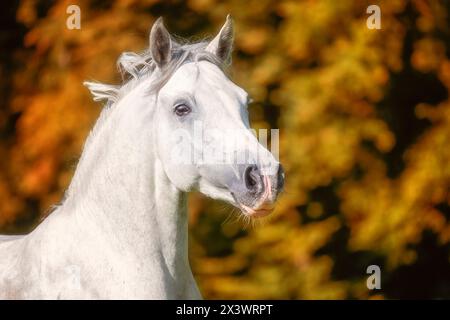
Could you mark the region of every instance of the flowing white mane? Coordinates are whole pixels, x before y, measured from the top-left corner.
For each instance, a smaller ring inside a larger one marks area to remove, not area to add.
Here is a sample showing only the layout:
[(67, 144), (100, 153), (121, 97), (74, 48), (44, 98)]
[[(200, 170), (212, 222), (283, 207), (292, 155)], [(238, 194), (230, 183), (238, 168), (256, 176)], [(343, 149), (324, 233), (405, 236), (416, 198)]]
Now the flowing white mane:
[[(117, 67), (123, 79), (123, 83), (119, 85), (113, 85), (96, 82), (83, 82), (92, 93), (94, 101), (106, 101), (105, 106), (109, 107), (118, 101), (137, 85), (140, 81), (152, 75), (156, 69), (156, 64), (153, 60), (151, 55), (150, 48), (141, 53), (129, 52), (122, 53), (117, 62)], [(215, 55), (205, 50), (208, 44), (207, 40), (194, 43), (188, 43), (181, 38), (176, 41), (172, 38), (171, 60), (155, 79), (149, 91), (151, 92), (160, 90), (178, 68), (185, 63), (197, 61), (208, 61), (218, 66), (222, 69), (230, 63), (230, 61), (223, 62)]]

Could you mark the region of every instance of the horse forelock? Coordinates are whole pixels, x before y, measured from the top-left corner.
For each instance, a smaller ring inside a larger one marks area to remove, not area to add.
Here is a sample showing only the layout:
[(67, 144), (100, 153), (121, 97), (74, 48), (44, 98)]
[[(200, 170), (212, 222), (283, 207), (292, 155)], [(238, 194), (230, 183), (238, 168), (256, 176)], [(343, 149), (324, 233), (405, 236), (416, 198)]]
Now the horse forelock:
[[(122, 83), (118, 85), (113, 85), (96, 82), (83, 82), (91, 92), (94, 101), (104, 101), (106, 107), (111, 107), (138, 85), (142, 80), (154, 75), (158, 65), (153, 61), (149, 48), (141, 53), (129, 52), (125, 52), (121, 54), (117, 61), (117, 67), (122, 77)], [(208, 61), (216, 65), (224, 71), (226, 65), (215, 55), (205, 50), (208, 44), (207, 40), (194, 43), (190, 43), (172, 40), (171, 61), (162, 69), (158, 69), (158, 74), (153, 80), (148, 93), (154, 93), (159, 91), (167, 82), (174, 73), (184, 64), (188, 62)]]

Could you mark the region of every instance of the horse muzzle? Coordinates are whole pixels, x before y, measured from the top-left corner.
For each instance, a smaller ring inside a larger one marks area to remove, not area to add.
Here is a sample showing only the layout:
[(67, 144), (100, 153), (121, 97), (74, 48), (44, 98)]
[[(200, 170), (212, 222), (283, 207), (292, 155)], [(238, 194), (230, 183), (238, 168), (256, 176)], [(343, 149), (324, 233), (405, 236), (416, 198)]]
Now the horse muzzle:
[(258, 218), (267, 216), (272, 213), (275, 208), (275, 202), (284, 185), (284, 172), (281, 165), (277, 163), (277, 168), (273, 171), (277, 174), (265, 174), (257, 165), (250, 165), (245, 168), (238, 184), (231, 193), (238, 206), (247, 217)]

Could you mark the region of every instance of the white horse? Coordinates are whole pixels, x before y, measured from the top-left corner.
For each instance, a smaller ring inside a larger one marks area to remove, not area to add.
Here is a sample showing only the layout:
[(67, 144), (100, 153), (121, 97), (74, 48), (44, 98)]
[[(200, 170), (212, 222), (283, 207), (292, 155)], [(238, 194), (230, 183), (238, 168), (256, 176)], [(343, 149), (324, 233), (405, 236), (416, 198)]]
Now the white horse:
[[(149, 50), (141, 54), (124, 53), (118, 61), (119, 66), (129, 79), (120, 87), (86, 82), (96, 101), (106, 99), (106, 105), (87, 141), (72, 181), (61, 204), (32, 232), (23, 236), (1, 236), (0, 241), (0, 299), (196, 299), (201, 297), (188, 262), (186, 197), (189, 190), (198, 190), (208, 196), (228, 202), (241, 209), (243, 214), (250, 217), (262, 216), (271, 212), (284, 179), (281, 167), (270, 152), (259, 144), (249, 129), (247, 110), (247, 93), (228, 79), (222, 69), (230, 59), (232, 43), (232, 20), (228, 17), (219, 33), (212, 41), (192, 44), (179, 44), (168, 34), (160, 17), (151, 29)], [(233, 136), (237, 141), (233, 150), (223, 149), (236, 154), (258, 152), (249, 156), (258, 161), (245, 164), (226, 163), (220, 164), (201, 160), (205, 147), (223, 147)], [(174, 132), (192, 134), (195, 121), (220, 130), (233, 129), (227, 136), (203, 138), (199, 141), (179, 138)], [(191, 151), (181, 164), (176, 155)], [(267, 163), (271, 164), (271, 171), (267, 171)], [(249, 147), (256, 142), (257, 148)]]

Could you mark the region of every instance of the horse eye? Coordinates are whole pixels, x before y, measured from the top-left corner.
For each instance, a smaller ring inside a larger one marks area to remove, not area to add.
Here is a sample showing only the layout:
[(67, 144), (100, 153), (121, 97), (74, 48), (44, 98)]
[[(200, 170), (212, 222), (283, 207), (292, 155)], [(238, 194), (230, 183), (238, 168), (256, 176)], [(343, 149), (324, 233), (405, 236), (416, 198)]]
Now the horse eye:
[(184, 104), (180, 104), (175, 107), (174, 111), (177, 116), (184, 116), (190, 113), (191, 112), (191, 108), (188, 106)]

